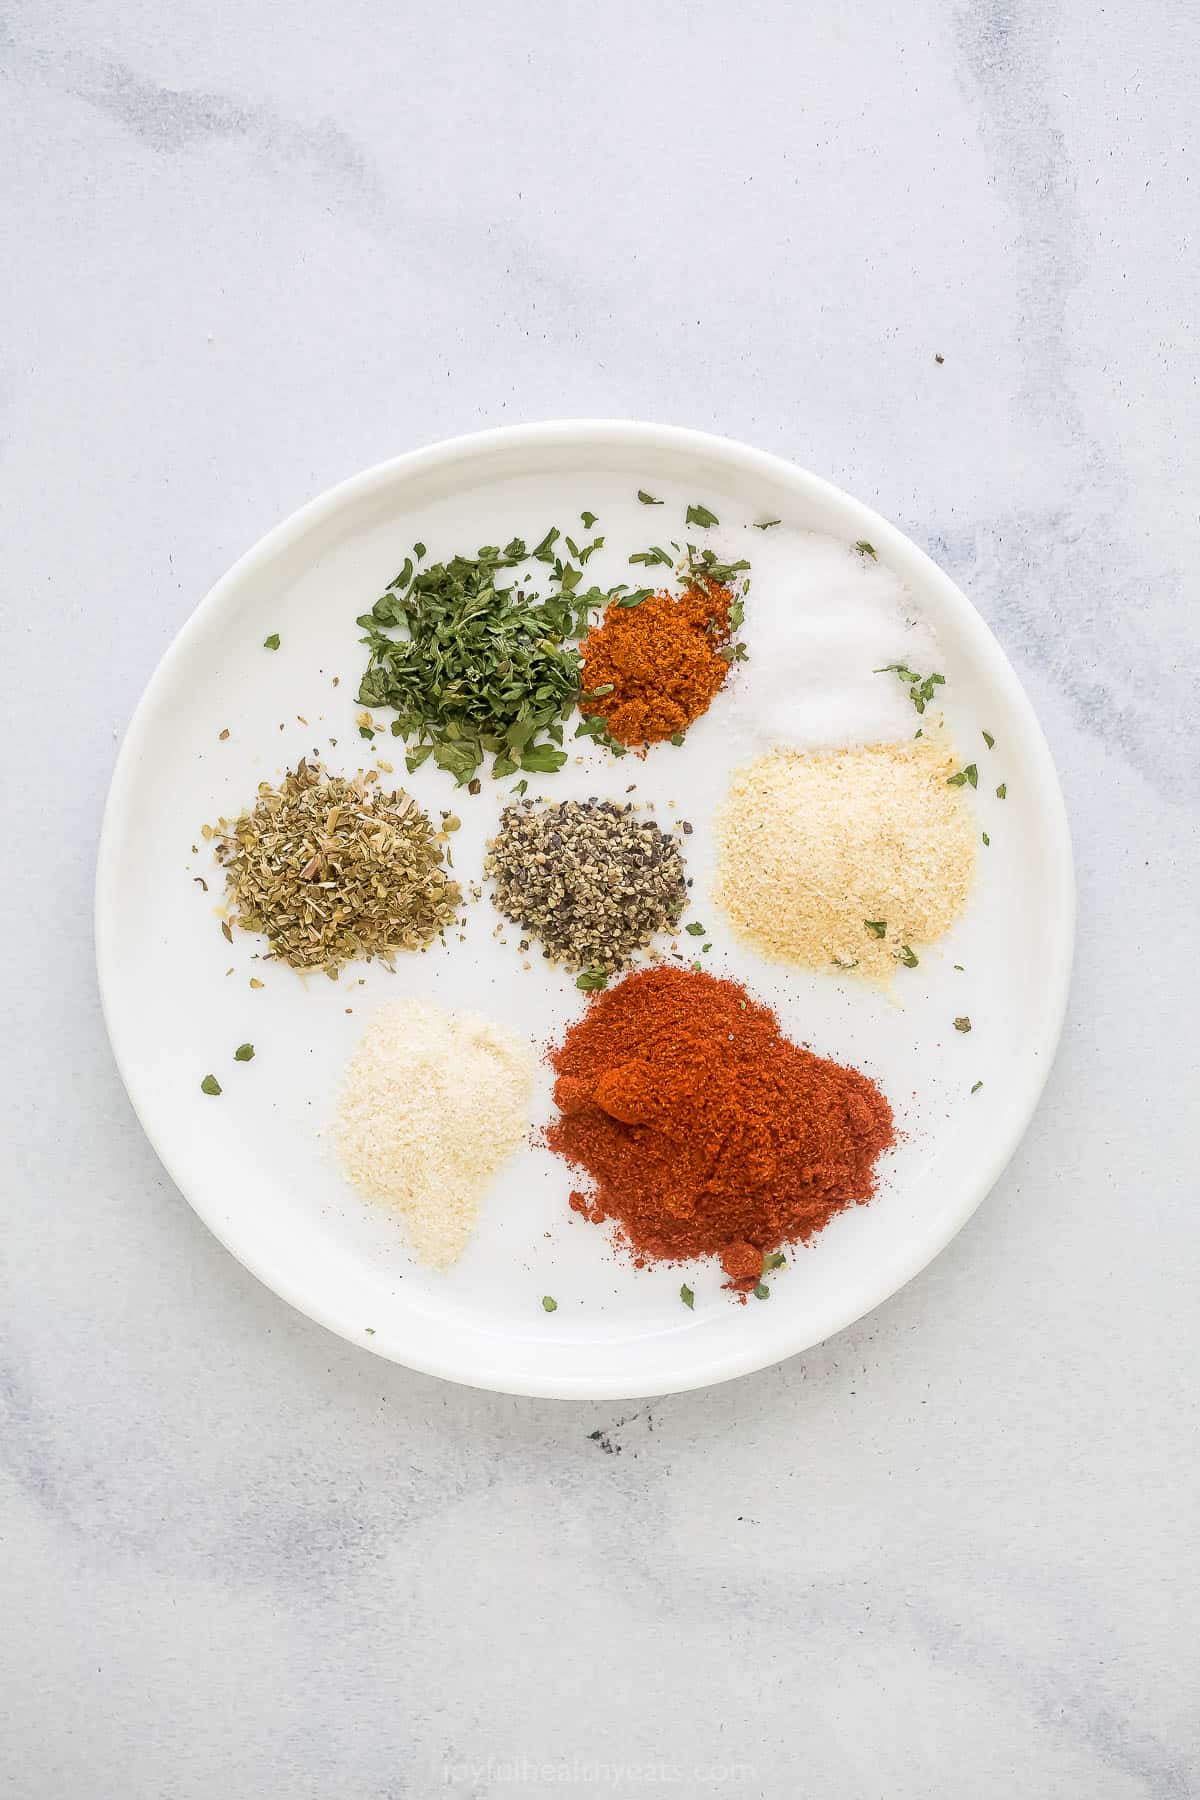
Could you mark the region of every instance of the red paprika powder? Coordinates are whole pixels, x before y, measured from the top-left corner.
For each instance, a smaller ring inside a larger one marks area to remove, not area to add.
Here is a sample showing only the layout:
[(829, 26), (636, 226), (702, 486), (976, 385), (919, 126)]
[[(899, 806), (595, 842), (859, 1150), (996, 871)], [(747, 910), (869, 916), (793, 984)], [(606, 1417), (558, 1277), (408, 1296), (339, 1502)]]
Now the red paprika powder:
[(746, 1292), (761, 1279), (764, 1254), (786, 1243), (807, 1242), (838, 1212), (873, 1195), (876, 1159), (895, 1139), (891, 1107), (876, 1085), (856, 1070), (819, 1057), (784, 1037), (773, 1013), (738, 984), (696, 971), (661, 966), (633, 974), (596, 996), (550, 1059), (557, 1076), (554, 1098), (562, 1116), (547, 1131), (549, 1146), (592, 1178), (592, 1195), (572, 1195), (572, 1205), (594, 1221), (615, 1220), (619, 1235), (640, 1258), (676, 1260), (708, 1255), (720, 1257), (730, 1287)]
[(614, 602), (581, 644), (583, 712), (604, 718), (609, 732), (621, 745), (640, 747), (680, 734), (707, 709), (729, 674), (732, 591), (721, 584), (697, 578), (681, 595), (665, 591), (650, 594), (635, 607)]

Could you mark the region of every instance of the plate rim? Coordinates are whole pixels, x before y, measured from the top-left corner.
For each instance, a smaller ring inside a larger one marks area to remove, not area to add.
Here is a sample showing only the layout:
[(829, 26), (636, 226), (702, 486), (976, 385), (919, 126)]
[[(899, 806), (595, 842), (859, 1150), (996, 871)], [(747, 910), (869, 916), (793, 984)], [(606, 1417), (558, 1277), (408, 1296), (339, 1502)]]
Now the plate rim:
[[(1065, 1020), (1074, 955), (1076, 892), (1069, 818), (1052, 752), (1026, 689), (987, 623), (954, 580), (897, 526), (855, 496), (797, 463), (720, 434), (636, 419), (563, 418), (483, 430), (436, 441), (369, 466), (311, 498), (265, 533), (214, 583), (166, 646), (138, 699), (114, 760), (97, 848), (93, 927), (101, 1012), (117, 1069), (142, 1130), (170, 1179), (205, 1226), (250, 1273), (296, 1310), (363, 1350), (415, 1371), (478, 1389), (533, 1397), (600, 1400), (649, 1397), (710, 1386), (764, 1369), (827, 1340), (866, 1316), (928, 1267), (971, 1218), (1006, 1168), (1028, 1128), (1050, 1075)], [(265, 1259), (245, 1252), (232, 1232), (193, 1197), (141, 1103), (116, 1023), (115, 978), (109, 953), (107, 923), (117, 902), (119, 878), (115, 847), (120, 819), (159, 689), (227, 593), (287, 546), (346, 506), (407, 477), (486, 456), (496, 448), (580, 448), (582, 443), (626, 445), (739, 462), (743, 470), (852, 509), (879, 540), (903, 544), (929, 582), (959, 609), (974, 652), (999, 679), (1019, 714), (1027, 753), (1033, 758), (1050, 836), (1047, 876), (1055, 902), (1047, 926), (1053, 985), (1042, 1010), (1040, 1036), (1028, 1045), (1025, 1070), (1009, 1103), (1009, 1118), (988, 1160), (962, 1188), (962, 1198), (931, 1236), (922, 1238), (909, 1254), (894, 1256), (866, 1297), (814, 1332), (800, 1318), (766, 1342), (756, 1339), (665, 1378), (663, 1373), (613, 1384), (612, 1376), (567, 1372), (516, 1380), (455, 1359), (454, 1344), (423, 1354), (421, 1347), (392, 1348), (383, 1332), (364, 1344), (359, 1323), (340, 1316), (310, 1290), (263, 1265)]]

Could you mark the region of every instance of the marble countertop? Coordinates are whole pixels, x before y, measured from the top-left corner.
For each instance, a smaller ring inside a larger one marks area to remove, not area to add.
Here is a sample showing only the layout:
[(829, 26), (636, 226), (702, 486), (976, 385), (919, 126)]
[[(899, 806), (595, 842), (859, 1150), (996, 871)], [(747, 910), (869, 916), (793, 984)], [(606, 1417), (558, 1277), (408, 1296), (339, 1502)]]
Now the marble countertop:
[[(0, 1646), (0, 1794), (27, 1800), (327, 1800), (584, 1791), (885, 1800), (1182, 1799), (1200, 1788), (1194, 1681), (1197, 1542), (1195, 1201), (1197, 794), (1196, 92), (1200, 44), (1184, 0), (1096, 10), (1079, 0), (750, 5), (346, 0), (339, 8), (15, 0), (0, 23), (5, 240), (0, 366), (6, 757), (5, 994), (0, 1504), (7, 1610)], [(96, 996), (89, 922), (95, 839), (117, 739), (160, 653), (209, 584), (266, 528), (330, 482), (406, 447), (479, 426), (558, 415), (638, 415), (719, 430), (797, 459), (879, 506), (947, 567), (991, 621), (1037, 705), (1058, 759), (1076, 836), (1081, 928), (1067, 1032), (1041, 1108), (1007, 1175), (955, 1243), (905, 1292), (821, 1349), (723, 1389), (625, 1406), (529, 1402), (455, 1389), (380, 1363), (292, 1313), (231, 1261), (168, 1183), (133, 1117), (108, 1052)]]

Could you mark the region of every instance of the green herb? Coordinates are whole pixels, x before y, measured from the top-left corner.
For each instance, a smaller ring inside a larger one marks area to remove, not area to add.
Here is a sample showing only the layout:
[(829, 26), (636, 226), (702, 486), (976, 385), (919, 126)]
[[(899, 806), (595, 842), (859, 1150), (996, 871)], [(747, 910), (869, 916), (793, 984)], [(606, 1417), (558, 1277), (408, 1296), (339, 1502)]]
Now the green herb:
[(527, 793), (528, 789), (528, 781), (522, 778), (514, 785), (513, 792), (519, 795), (523, 795)]
[(973, 1085), (970, 1091), (973, 1095), (982, 1088), (983, 1084), (982, 1080), (978, 1080)]
[(640, 606), (654, 592), (650, 588), (641, 588), (620, 596), (617, 603), (620, 607), (629, 608)]
[(421, 542), (416, 542), (413, 547), (414, 554), (418, 560), (422, 560), (427, 553), (425, 544)]
[(865, 557), (869, 557), (873, 560), (877, 560), (877, 554), (875, 549), (872, 544), (865, 540), (858, 540), (854, 546), (857, 551)]
[(764, 531), (778, 525), (782, 522), (780, 518), (773, 518), (768, 520), (756, 523), (754, 528)]
[(683, 732), (676, 732), (671, 735), (669, 741), (674, 747), (679, 747), (684, 744), (685, 738)]
[(240, 1062), (248, 1062), (253, 1059), (255, 1053), (254, 1046), (250, 1043), (244, 1043), (235, 1050), (234, 1056), (234, 1060)]
[(919, 967), (919, 959), (913, 950), (907, 945), (903, 945), (900, 952), (899, 961), (905, 966), (911, 968)]
[(932, 701), (935, 687), (945, 684), (945, 676), (935, 672), (924, 678), (903, 664), (895, 663), (873, 671), (877, 673), (891, 672), (910, 686), (910, 697), (915, 709), (919, 714), (923, 714), (928, 704)]
[(376, 734), (373, 728), (363, 726), (359, 726), (359, 736), (369, 741), (373, 739)]
[(640, 502), (645, 505), (662, 505), (664, 502), (643, 490), (637, 490), (637, 497)]
[(686, 1284), (682, 1284), (679, 1291), (679, 1296), (684, 1305), (690, 1309), (694, 1310), (694, 1291)]
[(885, 938), (887, 927), (886, 921), (881, 920), (877, 921), (868, 920), (864, 920), (864, 924), (867, 930), (871, 932), (876, 938), (881, 939)]
[[(370, 655), (358, 696), (364, 707), (392, 706), (398, 715), (392, 730), (412, 744), (413, 753), (425, 750), (462, 785), (468, 784), (489, 754), (497, 777), (520, 769), (551, 773), (568, 759), (561, 749), (561, 723), (573, 709), (579, 686), (579, 658), (572, 641), (587, 633), (590, 611), (613, 597), (598, 588), (579, 591), (580, 570), (562, 563), (553, 549), (561, 534), (555, 526), (530, 552), (521, 538), (413, 571), (411, 559), (368, 613), (359, 618)], [(529, 590), (529, 577), (501, 578), (529, 557), (548, 565), (557, 590), (543, 597)]]
[(280, 637), (278, 633), (272, 633), (263, 640), (263, 647), (273, 651), (279, 650), (280, 645)]
[(364, 1331), (366, 1335), (376, 1335), (376, 1328), (366, 1327)]
[(591, 529), (593, 525), (597, 522), (597, 515), (589, 511), (585, 511), (580, 514), (580, 517), (585, 529)]
[(548, 746), (531, 746), (522, 751), (520, 761), (521, 769), (530, 773), (552, 773), (562, 768), (568, 760), (568, 752)]
[(1006, 783), (1001, 782), (995, 790), (997, 799), (1006, 799), (1007, 789)]
[(988, 833), (985, 831), (981, 833), (982, 841), (985, 847), (990, 847), (990, 838)]
[(764, 1257), (763, 1266), (764, 1272), (770, 1272), (784, 1266), (786, 1262), (786, 1257), (781, 1251), (767, 1253)]
[(202, 1092), (210, 1096), (219, 1096), (222, 1091), (221, 1086), (214, 1075), (208, 1074), (203, 1079), (200, 1085)]
[(423, 809), (403, 791), (387, 792), (361, 775), (353, 781), (327, 776), (321, 766), (303, 760), (274, 788), (263, 782), (254, 807), (223, 827), (215, 841), (215, 855), (225, 871), (230, 904), (242, 929), (266, 934), (272, 956), (296, 968), (322, 968), (334, 972), (345, 962), (378, 957), (390, 964), (396, 951), (423, 949), (453, 921), (463, 895), (443, 869), (443, 850)]
[(972, 1028), (972, 1024), (970, 1018), (966, 1016), (955, 1017), (953, 1022), (955, 1030), (960, 1033), (965, 1034), (970, 1032)]
[(915, 739), (921, 738), (923, 735), (923, 728), (918, 728), (914, 734)]
[(954, 964), (953, 967), (955, 971), (962, 972), (966, 972), (963, 965)]
[(602, 989), (607, 986), (609, 978), (609, 971), (596, 968), (590, 968), (585, 970), (577, 976), (575, 985), (582, 991), (593, 991)]
[(712, 511), (698, 502), (687, 506), (685, 523), (697, 525), (702, 528), (710, 528), (719, 524), (719, 519)]
[(698, 550), (696, 546), (687, 544), (687, 576), (693, 582), (710, 582), (728, 586), (733, 584), (739, 574), (749, 570), (751, 566), (748, 560), (742, 559), (729, 563), (721, 562), (712, 550)]
[(754, 1297), (759, 1300), (767, 1300), (770, 1296), (770, 1289), (766, 1284), (760, 1281), (753, 1289)]
[(972, 787), (977, 787), (977, 767), (973, 764), (965, 767), (947, 779), (947, 784), (956, 787), (961, 787), (969, 782)]
[(691, 922), (684, 928), (689, 935), (696, 936), (703, 936), (706, 930), (706, 926), (701, 923), (695, 922)]
[(543, 1310), (547, 1313), (554, 1313), (557, 1309), (557, 1303), (555, 1299), (548, 1295), (544, 1295), (541, 1302)]
[(989, 732), (983, 729), (982, 736), (989, 750), (994, 747), (995, 740), (993, 735)]
[(651, 566), (660, 565), (673, 568), (674, 560), (670, 553), (660, 546), (651, 546), (649, 550), (632, 553), (628, 560), (631, 565), (636, 564)]

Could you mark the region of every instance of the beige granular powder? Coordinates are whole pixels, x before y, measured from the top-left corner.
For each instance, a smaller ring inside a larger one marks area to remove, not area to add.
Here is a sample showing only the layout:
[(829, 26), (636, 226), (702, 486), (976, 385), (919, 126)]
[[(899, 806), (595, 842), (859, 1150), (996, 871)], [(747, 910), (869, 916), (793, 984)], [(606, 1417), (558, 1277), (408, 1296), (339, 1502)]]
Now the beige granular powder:
[(718, 870), (713, 895), (740, 934), (768, 957), (819, 969), (833, 965), (882, 984), (890, 981), (898, 964), (943, 935), (964, 909), (974, 872), (976, 849), (974, 819), (961, 787), (946, 784), (959, 766), (947, 738), (939, 736), (820, 755), (777, 750), (736, 773), (717, 818)]
[(347, 1068), (333, 1134), (346, 1177), (363, 1196), (390, 1204), (404, 1218), (414, 1255), (436, 1269), (448, 1268), (469, 1241), (487, 1185), (528, 1131), (533, 1079), (533, 1059), (521, 1041), (476, 1015), (448, 1013), (425, 1001), (400, 997), (384, 1006), (372, 1017)]

